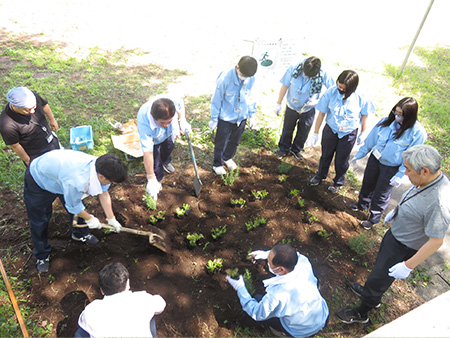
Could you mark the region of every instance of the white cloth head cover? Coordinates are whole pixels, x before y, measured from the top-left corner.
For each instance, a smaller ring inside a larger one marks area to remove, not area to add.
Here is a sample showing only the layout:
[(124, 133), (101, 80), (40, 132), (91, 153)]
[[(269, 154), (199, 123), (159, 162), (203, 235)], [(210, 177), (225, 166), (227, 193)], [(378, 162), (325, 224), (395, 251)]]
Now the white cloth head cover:
[(32, 108), (36, 106), (36, 98), (32, 91), (25, 87), (14, 87), (8, 92), (6, 97), (9, 102), (14, 106), (20, 108)]

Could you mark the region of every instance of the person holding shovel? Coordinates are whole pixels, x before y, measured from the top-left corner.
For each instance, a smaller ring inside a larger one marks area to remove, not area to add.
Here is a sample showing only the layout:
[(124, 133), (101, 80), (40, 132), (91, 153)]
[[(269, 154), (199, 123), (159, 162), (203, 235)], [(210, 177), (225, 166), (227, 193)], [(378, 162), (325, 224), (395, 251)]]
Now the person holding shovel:
[(58, 129), (58, 124), (47, 101), (38, 94), (33, 92), (26, 87), (16, 87), (9, 90), (6, 97), (8, 101), (0, 116), (0, 132), (6, 145), (7, 145), (20, 157), (27, 167), (31, 160), (51, 150), (60, 148), (59, 142), (55, 133)]
[(74, 227), (72, 233), (73, 240), (88, 244), (95, 244), (99, 242), (95, 236), (89, 233), (89, 229), (100, 229), (101, 225), (98, 219), (86, 211), (82, 201), (83, 195), (97, 196), (106, 215), (108, 224), (114, 227), (115, 231), (119, 233), (121, 226), (114, 214), (108, 189), (111, 183), (121, 183), (127, 178), (128, 167), (115, 154), (106, 154), (98, 158), (78, 151), (68, 150), (52, 150), (33, 160), (25, 172), (24, 193), (24, 199), (30, 224), (31, 235), (34, 246), (34, 252), (38, 272), (43, 273), (49, 270), (49, 258), (52, 247), (48, 241), (48, 227), (52, 214), (52, 203), (58, 197), (70, 216), (70, 224), (73, 224), (74, 215), (78, 215), (79, 224), (87, 224), (87, 227)]
[[(144, 163), (147, 179), (146, 191), (156, 200), (159, 192), (162, 188), (161, 182), (164, 177), (164, 172), (172, 173), (176, 170), (171, 163), (171, 154), (174, 148), (174, 142), (175, 138), (179, 133), (180, 129), (185, 133), (192, 133), (191, 125), (186, 121), (185, 114), (184, 104), (182, 100), (167, 94), (161, 94), (142, 105), (138, 112), (137, 119), (137, 126), (144, 158)], [(176, 112), (179, 123), (174, 118)]]

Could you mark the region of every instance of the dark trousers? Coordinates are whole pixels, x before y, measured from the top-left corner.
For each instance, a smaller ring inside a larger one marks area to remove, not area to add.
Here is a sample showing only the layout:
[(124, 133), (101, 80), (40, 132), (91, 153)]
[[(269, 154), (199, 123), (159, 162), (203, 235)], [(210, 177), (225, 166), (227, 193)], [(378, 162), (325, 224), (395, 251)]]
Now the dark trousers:
[[(52, 215), (52, 205), (55, 199), (59, 198), (65, 209), (65, 201), (63, 195), (58, 194), (54, 194), (39, 187), (32, 178), (29, 172), (29, 168), (26, 169), (24, 183), (24, 199), (30, 224), (31, 237), (34, 245), (33, 253), (37, 259), (46, 259), (49, 255), (52, 248), (48, 240), (48, 225)], [(72, 233), (78, 237), (82, 237), (90, 233), (88, 227), (82, 228), (73, 228)], [(72, 227), (73, 216), (75, 215), (69, 213), (70, 219), (70, 224)], [(78, 223), (85, 224), (84, 220), (80, 218)]]
[(349, 166), (349, 157), (356, 140), (358, 129), (356, 129), (349, 134), (341, 138), (338, 137), (338, 134), (333, 133), (330, 127), (326, 124), (323, 130), (322, 137), (322, 153), (319, 164), (319, 169), (316, 175), (319, 179), (324, 179), (328, 176), (329, 168), (334, 155), (335, 159), (335, 167), (336, 175), (333, 180), (335, 185), (342, 186), (345, 182), (345, 175)]
[(158, 181), (162, 180), (164, 176), (163, 164), (167, 164), (171, 162), (171, 154), (174, 148), (174, 143), (171, 136), (159, 144), (155, 145), (154, 144), (153, 153), (154, 165), (154, 169), (155, 175)]
[(236, 154), (237, 148), (240, 143), (242, 135), (245, 129), (246, 124), (246, 120), (242, 121), (239, 126), (235, 123), (232, 123), (219, 119), (215, 138), (214, 156), (213, 165), (215, 167), (223, 166), (223, 162), (233, 158)]
[[(315, 114), (315, 108), (310, 109), (310, 110), (300, 114), (296, 111), (286, 106), (285, 116), (284, 117), (283, 130), (278, 144), (280, 151), (287, 153), (291, 150), (296, 153), (302, 151), (313, 123)], [(296, 135), (293, 142), (292, 141), (294, 130), (297, 125), (297, 130)]]
[[(285, 333), (287, 337), (292, 337), (292, 335), (285, 330), (281, 323), (280, 319), (277, 317), (273, 317), (263, 321), (261, 322), (264, 323), (274, 328), (276, 330)], [(264, 295), (259, 294), (255, 294), (254, 299), (259, 302), (262, 300), (263, 296)]]
[[(86, 331), (80, 327), (79, 326), (77, 330), (75, 333), (74, 338), (89, 338), (90, 336), (90, 334)], [(157, 337), (156, 332), (156, 324), (155, 317), (153, 317), (150, 322), (150, 331), (152, 335), (153, 338)]]
[(359, 203), (362, 208), (366, 209), (370, 207), (370, 212), (369, 221), (374, 224), (379, 222), (382, 214), (388, 205), (393, 187), (390, 184), (390, 180), (398, 171), (399, 166), (394, 167), (381, 164), (379, 160), (378, 161), (372, 153), (368, 160), (365, 170), (361, 190), (359, 196)]
[(413, 256), (417, 251), (407, 247), (398, 241), (392, 234), (391, 230), (389, 229), (384, 236), (378, 253), (374, 268), (372, 270), (365, 284), (361, 297), (363, 304), (371, 308), (373, 308), (381, 302), (382, 295), (386, 292), (395, 279), (395, 278), (388, 276), (389, 268), (400, 262), (407, 260)]

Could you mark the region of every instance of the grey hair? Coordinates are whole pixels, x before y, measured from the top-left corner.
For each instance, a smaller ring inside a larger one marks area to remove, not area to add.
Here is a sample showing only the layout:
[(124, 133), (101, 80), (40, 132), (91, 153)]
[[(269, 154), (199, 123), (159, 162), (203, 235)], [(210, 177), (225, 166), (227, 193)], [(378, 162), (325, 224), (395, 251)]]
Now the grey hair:
[(427, 168), (434, 174), (440, 169), (441, 165), (442, 158), (438, 151), (434, 147), (427, 145), (421, 145), (413, 146), (402, 153), (402, 157), (403, 161), (409, 163), (415, 171), (419, 173), (422, 169)]

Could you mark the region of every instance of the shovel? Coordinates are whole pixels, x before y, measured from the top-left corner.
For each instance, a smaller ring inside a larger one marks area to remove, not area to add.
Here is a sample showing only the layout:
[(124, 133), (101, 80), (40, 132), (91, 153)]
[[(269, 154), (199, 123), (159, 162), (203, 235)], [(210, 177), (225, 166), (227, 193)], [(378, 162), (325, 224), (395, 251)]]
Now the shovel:
[[(122, 226), (120, 232), (126, 232), (138, 235), (144, 236), (148, 236), (150, 245), (152, 245), (166, 253), (170, 252), (170, 241), (166, 232), (154, 226), (150, 226), (150, 231), (145, 231), (128, 228)], [(101, 223), (102, 228), (110, 230), (114, 230), (114, 227), (107, 224)], [(83, 227), (87, 227), (87, 224), (78, 224), (74, 222), (73, 226), (82, 228)]]
[(192, 145), (189, 134), (187, 131), (185, 134), (188, 141), (189, 147), (190, 152), (194, 167), (195, 172), (194, 183), (193, 181), (195, 193), (196, 197), (198, 197), (200, 193), (202, 187), (202, 183), (199, 177), (198, 170)]

